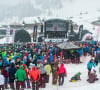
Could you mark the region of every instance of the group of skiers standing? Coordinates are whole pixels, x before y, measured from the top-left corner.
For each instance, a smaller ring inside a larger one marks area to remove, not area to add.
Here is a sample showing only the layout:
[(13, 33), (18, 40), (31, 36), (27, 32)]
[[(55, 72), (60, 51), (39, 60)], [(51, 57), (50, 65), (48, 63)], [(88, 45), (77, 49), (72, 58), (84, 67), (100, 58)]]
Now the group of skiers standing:
[[(35, 66), (36, 65), (31, 63), (29, 67), (31, 69), (27, 69), (25, 64), (17, 65), (16, 65), (12, 62), (7, 73), (7, 71), (4, 66), (2, 70), (1, 69), (0, 80), (0, 89), (2, 88), (3, 90), (5, 89), (9, 89), (8, 84), (9, 81), (10, 87), (11, 89), (16, 90), (20, 90), (20, 87), (22, 88), (21, 90), (24, 90), (24, 88), (32, 88), (32, 90), (39, 90), (39, 88), (44, 88), (46, 87), (46, 83), (49, 83), (49, 77), (52, 70), (52, 77), (53, 75), (52, 83), (53, 85), (57, 85), (57, 81), (59, 81), (59, 86), (62, 85), (63, 85), (64, 81), (64, 76), (67, 76), (66, 71), (66, 70), (63, 63), (59, 66), (61, 67), (58, 67), (58, 62), (55, 62), (54, 65), (51, 66), (50, 64), (46, 63), (45, 65), (41, 64), (40, 63), (40, 68), (38, 68)], [(15, 83), (13, 82), (16, 82), (16, 86), (15, 88)]]

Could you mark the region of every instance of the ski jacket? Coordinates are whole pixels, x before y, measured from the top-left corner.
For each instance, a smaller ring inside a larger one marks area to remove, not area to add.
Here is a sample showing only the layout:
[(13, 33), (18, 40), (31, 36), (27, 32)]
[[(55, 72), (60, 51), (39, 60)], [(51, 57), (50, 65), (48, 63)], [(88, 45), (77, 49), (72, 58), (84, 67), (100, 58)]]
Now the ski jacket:
[(49, 57), (49, 58), (51, 62), (53, 61), (53, 57), (51, 53)]
[(86, 45), (83, 49), (83, 51), (88, 52), (88, 47)]
[(46, 72), (46, 71), (43, 66), (43, 64), (40, 64), (40, 68), (38, 69), (40, 72), (40, 74), (45, 74)]
[(3, 75), (0, 75), (0, 85), (4, 85), (4, 80), (5, 80)]
[(64, 66), (64, 64), (61, 64), (58, 71), (58, 75), (61, 73), (65, 73), (65, 76), (67, 76), (66, 70)]
[(92, 67), (95, 67), (95, 63), (93, 62), (92, 64), (91, 61), (89, 61), (87, 65), (87, 68), (92, 69)]
[(16, 70), (15, 78), (19, 81), (24, 81), (26, 78), (26, 74), (22, 65), (21, 65), (17, 71)]
[(2, 69), (1, 72), (1, 73), (6, 79), (8, 76), (8, 74), (6, 69)]
[(51, 67), (48, 63), (47, 66), (46, 64), (44, 68), (46, 71), (46, 75), (50, 75), (51, 69)]
[(26, 74), (26, 78), (28, 78), (28, 72), (26, 68), (26, 66), (27, 65), (23, 64), (23, 67)]
[(13, 79), (14, 81), (15, 77), (15, 74), (17, 70), (15, 67), (14, 63), (11, 63), (11, 66), (8, 71), (9, 77), (9, 79)]
[(40, 78), (40, 71), (36, 69), (38, 68), (36, 67), (32, 67), (32, 71), (31, 69), (29, 73), (30, 79), (32, 81), (38, 81)]
[(54, 62), (56, 61), (56, 56), (55, 54), (53, 58)]

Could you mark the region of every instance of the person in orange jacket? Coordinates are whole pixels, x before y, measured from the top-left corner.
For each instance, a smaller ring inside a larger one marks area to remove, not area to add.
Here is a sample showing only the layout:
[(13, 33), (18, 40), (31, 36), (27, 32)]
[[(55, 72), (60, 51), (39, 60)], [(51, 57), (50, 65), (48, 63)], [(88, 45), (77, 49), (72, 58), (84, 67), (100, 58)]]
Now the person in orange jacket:
[[(23, 67), (26, 74), (26, 76), (27, 88), (30, 88), (30, 82), (28, 76), (28, 69), (27, 71), (26, 66), (27, 65), (23, 64)], [(24, 88), (26, 88), (26, 83), (24, 81)]]
[[(30, 76), (30, 80), (32, 81), (32, 90), (39, 90), (39, 79), (40, 79), (40, 71), (39, 70), (37, 70), (37, 67), (32, 67), (32, 69), (30, 70), (29, 75)], [(36, 85), (35, 85), (36, 84)], [(35, 87), (36, 86), (36, 87)]]

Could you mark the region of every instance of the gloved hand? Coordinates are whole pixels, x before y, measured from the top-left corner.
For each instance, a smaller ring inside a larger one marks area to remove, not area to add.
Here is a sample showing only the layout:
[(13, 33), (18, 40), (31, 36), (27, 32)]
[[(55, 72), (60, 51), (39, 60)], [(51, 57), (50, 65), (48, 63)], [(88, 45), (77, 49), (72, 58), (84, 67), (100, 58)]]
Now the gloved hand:
[(17, 79), (14, 80), (17, 81)]

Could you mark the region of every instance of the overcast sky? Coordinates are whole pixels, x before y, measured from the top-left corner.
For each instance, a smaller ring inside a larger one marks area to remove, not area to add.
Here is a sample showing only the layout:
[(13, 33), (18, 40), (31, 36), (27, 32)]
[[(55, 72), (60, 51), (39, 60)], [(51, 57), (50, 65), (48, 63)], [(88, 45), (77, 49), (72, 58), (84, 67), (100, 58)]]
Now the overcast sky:
[(10, 5), (10, 6), (19, 4), (27, 2), (35, 2), (35, 3), (37, 7), (40, 6), (44, 9), (47, 9), (51, 7), (52, 8), (59, 7), (63, 7), (62, 3), (66, 1), (66, 6), (67, 4), (67, 3), (71, 5), (72, 8), (77, 8), (77, 6), (79, 10), (80, 8), (80, 12), (83, 8), (84, 9), (90, 10), (100, 8), (100, 0), (0, 0), (0, 5), (5, 5), (6, 8), (6, 5)]
[[(16, 4), (24, 2), (26, 0), (0, 0), (0, 4), (7, 5), (16, 5)], [(28, 1), (29, 1), (30, 0), (28, 0)]]
[(29, 2), (35, 1), (37, 4), (46, 5), (46, 6), (49, 5), (53, 4), (54, 2), (55, 6), (63, 1), (71, 2), (74, 3), (78, 2), (79, 3), (83, 6), (87, 5), (91, 5), (91, 4), (96, 7), (98, 7), (99, 3), (100, 5), (100, 0), (0, 0), (0, 4), (7, 5), (15, 5), (20, 3)]
[[(19, 17), (21, 16), (22, 18), (23, 12), (25, 12), (24, 15), (25, 16), (33, 16), (40, 15), (46, 11), (44, 10), (48, 10), (51, 9), (51, 11), (56, 10), (58, 11), (58, 15), (59, 13), (60, 15), (59, 10), (62, 10), (64, 12), (62, 13), (60, 13), (66, 16), (67, 14), (71, 15), (72, 14), (74, 15), (75, 13), (75, 15), (80, 12), (91, 11), (89, 12), (96, 11), (98, 9), (100, 9), (100, 0), (0, 0), (0, 20), (2, 17), (2, 19), (8, 16), (8, 17), (12, 17), (13, 15), (13, 14)], [(24, 11), (23, 9), (25, 6), (25, 9), (30, 9), (32, 10), (28, 10)], [(64, 11), (66, 12), (65, 14)], [(22, 13), (21, 11), (22, 9)], [(30, 13), (31, 11), (31, 15)], [(33, 12), (35, 13), (32, 13)], [(17, 14), (14, 14), (15, 13)]]

